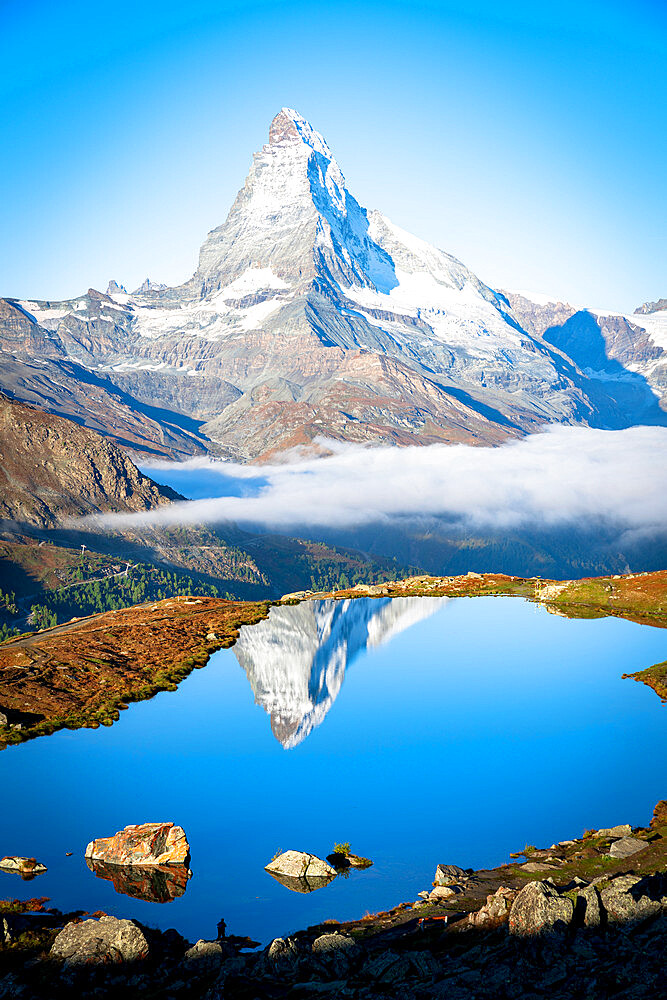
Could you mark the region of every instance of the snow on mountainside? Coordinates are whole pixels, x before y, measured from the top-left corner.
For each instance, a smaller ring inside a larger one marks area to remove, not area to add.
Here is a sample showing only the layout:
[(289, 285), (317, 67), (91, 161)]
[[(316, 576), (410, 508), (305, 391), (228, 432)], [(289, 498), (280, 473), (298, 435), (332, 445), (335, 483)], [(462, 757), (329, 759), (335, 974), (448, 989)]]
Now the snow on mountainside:
[(242, 628), (233, 650), (251, 685), (256, 701), (270, 715), (272, 732), (286, 750), (297, 746), (322, 722), (340, 692), (346, 669), (361, 650), (379, 646), (411, 626), (440, 610), (449, 598), (394, 598), (308, 601), (294, 606), (285, 605), (272, 608), (268, 619), (251, 628)]
[[(197, 270), (185, 284), (171, 288), (146, 280), (134, 293), (111, 281), (106, 294), (94, 291), (68, 302), (8, 302), (33, 329), (25, 342), (48, 341), (51, 384), (66, 360), (111, 383), (127, 399), (169, 425), (188, 419), (187, 432), (206, 436), (216, 450), (243, 460), (261, 460), (277, 451), (321, 438), (403, 445), (438, 441), (494, 444), (555, 421), (611, 428), (666, 420), (657, 403), (666, 390), (664, 375), (667, 338), (660, 313), (611, 318), (494, 291), (455, 258), (400, 229), (379, 212), (364, 209), (347, 189), (343, 174), (323, 137), (297, 112), (284, 107), (270, 124), (269, 141), (257, 154), (224, 223), (209, 233), (201, 248)], [(0, 376), (13, 394), (37, 396), (32, 369), (5, 375), (0, 357)], [(16, 354), (17, 338), (10, 313), (4, 324), (0, 315), (0, 349)], [(33, 363), (35, 354), (27, 347), (17, 358)]]

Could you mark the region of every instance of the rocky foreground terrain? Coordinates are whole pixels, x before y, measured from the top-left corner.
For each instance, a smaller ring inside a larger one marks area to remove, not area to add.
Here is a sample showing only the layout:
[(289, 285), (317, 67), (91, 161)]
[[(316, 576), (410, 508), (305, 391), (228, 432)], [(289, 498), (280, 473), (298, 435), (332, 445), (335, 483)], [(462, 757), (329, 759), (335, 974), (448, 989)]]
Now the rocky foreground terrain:
[[(248, 938), (226, 937), (223, 919), (217, 937), (190, 944), (174, 930), (159, 932), (133, 921), (95, 913), (62, 914), (45, 906), (46, 900), (0, 901), (0, 997), (28, 1000), (50, 996), (202, 997), (208, 1000), (276, 1000), (311, 997), (418, 1000), (454, 1000), (549, 997), (553, 1000), (649, 1000), (665, 997), (664, 963), (667, 931), (667, 800), (657, 804), (649, 826), (632, 830), (629, 825), (597, 830), (540, 850), (530, 846), (496, 869), (485, 871), (464, 870), (453, 864), (438, 864), (432, 888), (388, 911), (341, 924), (334, 919), (274, 940), (261, 950)], [(140, 827), (127, 829), (135, 846)]]

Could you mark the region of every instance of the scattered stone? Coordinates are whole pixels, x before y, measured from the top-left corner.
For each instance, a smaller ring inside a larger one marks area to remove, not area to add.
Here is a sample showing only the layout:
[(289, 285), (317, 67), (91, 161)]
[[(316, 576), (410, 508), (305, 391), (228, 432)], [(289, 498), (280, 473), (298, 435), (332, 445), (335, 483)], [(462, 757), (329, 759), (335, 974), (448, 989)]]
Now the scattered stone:
[(609, 852), (610, 857), (618, 859), (629, 857), (647, 848), (649, 845), (644, 841), (628, 836), (614, 842), (611, 846)]
[(47, 870), (46, 866), (32, 858), (13, 856), (5, 856), (0, 861), (0, 869), (10, 872), (15, 872), (24, 877), (30, 878)]
[(501, 886), (494, 894), (489, 894), (485, 905), (480, 910), (469, 915), (469, 923), (475, 927), (494, 928), (502, 925), (508, 920), (512, 904), (517, 895), (517, 890)]
[(323, 934), (314, 940), (312, 947), (312, 951), (316, 953), (327, 953), (335, 951), (348, 951), (358, 949), (357, 945), (353, 938), (337, 932)]
[(572, 921), (574, 910), (573, 902), (568, 898), (560, 896), (556, 889), (546, 883), (537, 881), (530, 883), (519, 891), (512, 904), (509, 917), (509, 929), (511, 934), (524, 936), (541, 934), (565, 929)]
[(620, 838), (628, 836), (632, 833), (632, 828), (628, 823), (623, 825), (619, 825), (611, 828), (604, 828), (597, 831), (595, 836), (610, 839)]
[(467, 877), (467, 873), (461, 868), (455, 865), (448, 865), (438, 864), (435, 873), (433, 884), (435, 886), (447, 886)]
[(184, 962), (191, 970), (198, 969), (205, 970), (220, 964), (227, 955), (228, 949), (223, 947), (220, 941), (209, 941), (201, 939), (185, 952), (184, 958)]
[(372, 866), (373, 864), (372, 860), (355, 854), (348, 854), (347, 859), (350, 866), (356, 869), (365, 869)]
[(430, 900), (438, 901), (442, 899), (451, 898), (457, 894), (457, 889), (451, 886), (444, 886), (438, 885), (427, 895)]
[(100, 861), (116, 865), (187, 865), (190, 855), (189, 845), (183, 828), (169, 823), (147, 823), (136, 825), (129, 825), (112, 837), (96, 839), (87, 845), (85, 857), (93, 861)]
[(600, 926), (602, 919), (602, 912), (600, 895), (598, 891), (594, 886), (590, 885), (581, 890), (578, 894), (575, 906), (575, 912), (582, 920), (584, 926), (592, 928)]
[(268, 949), (267, 956), (270, 963), (274, 965), (285, 965), (292, 966), (297, 962), (299, 955), (297, 944), (293, 939), (289, 938), (285, 939), (281, 938), (276, 938), (271, 943)]
[(110, 916), (103, 916), (98, 919), (89, 919), (82, 922), (69, 922), (57, 936), (51, 948), (51, 957), (65, 961), (65, 967), (105, 963), (132, 962), (147, 958), (149, 954), (149, 946), (141, 928), (132, 920), (120, 919)]
[(657, 915), (662, 908), (664, 902), (667, 907), (667, 895), (664, 895), (664, 885), (661, 885), (660, 876), (644, 876), (623, 875), (617, 877), (606, 887), (600, 893), (602, 904), (609, 922), (630, 923), (637, 923)]
[(370, 859), (349, 853), (334, 852), (327, 856), (327, 861), (338, 871), (350, 868), (360, 869), (365, 869), (370, 867), (374, 864)]
[(351, 964), (358, 958), (362, 950), (354, 939), (338, 932), (322, 934), (314, 940), (312, 947), (312, 953), (322, 960), (335, 976), (344, 976), (349, 972)]
[(287, 876), (291, 878), (304, 878), (309, 880), (313, 878), (329, 878), (337, 874), (335, 869), (325, 861), (312, 854), (291, 850), (287, 850), (266, 865), (264, 869), (274, 874)]
[[(386, 984), (403, 983), (406, 978), (419, 978), (421, 982), (428, 981), (439, 971), (439, 966), (430, 953), (424, 951), (399, 954), (388, 949), (378, 955), (363, 967), (363, 976), (376, 983)], [(401, 996), (407, 995), (403, 992)]]

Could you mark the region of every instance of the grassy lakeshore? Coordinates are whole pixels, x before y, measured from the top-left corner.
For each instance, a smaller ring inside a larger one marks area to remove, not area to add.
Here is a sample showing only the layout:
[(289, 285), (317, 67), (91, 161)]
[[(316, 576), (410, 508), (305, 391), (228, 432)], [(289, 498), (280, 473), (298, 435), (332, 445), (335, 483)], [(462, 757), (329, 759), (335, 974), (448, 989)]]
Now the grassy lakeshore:
[[(569, 581), (555, 581), (476, 573), (452, 577), (419, 576), (375, 585), (360, 584), (346, 591), (298, 591), (277, 601), (236, 602), (208, 597), (177, 597), (122, 610), (102, 613), (0, 643), (0, 724), (0, 748), (61, 729), (112, 725), (129, 702), (146, 699), (163, 690), (173, 690), (194, 668), (203, 666), (215, 650), (233, 645), (241, 626), (256, 623), (267, 616), (272, 603), (291, 604), (314, 599), (353, 599), (361, 597), (445, 596), (466, 597), (501, 595), (521, 597), (544, 604), (550, 611), (570, 617), (601, 617), (610, 615), (667, 628), (667, 571)], [(663, 663), (629, 675), (651, 686), (663, 698), (667, 690), (667, 669)]]

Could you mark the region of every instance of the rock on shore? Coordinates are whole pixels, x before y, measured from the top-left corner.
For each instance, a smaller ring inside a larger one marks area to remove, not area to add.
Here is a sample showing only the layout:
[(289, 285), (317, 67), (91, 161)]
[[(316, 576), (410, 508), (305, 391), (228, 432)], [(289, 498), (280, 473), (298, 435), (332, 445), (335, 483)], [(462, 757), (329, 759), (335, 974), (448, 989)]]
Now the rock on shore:
[(80, 922), (72, 922), (66, 925), (56, 938), (50, 952), (52, 958), (63, 960), (67, 966), (71, 966), (134, 962), (148, 957), (149, 951), (148, 942), (141, 928), (133, 920), (119, 919), (106, 915), (96, 919), (90, 919)]

